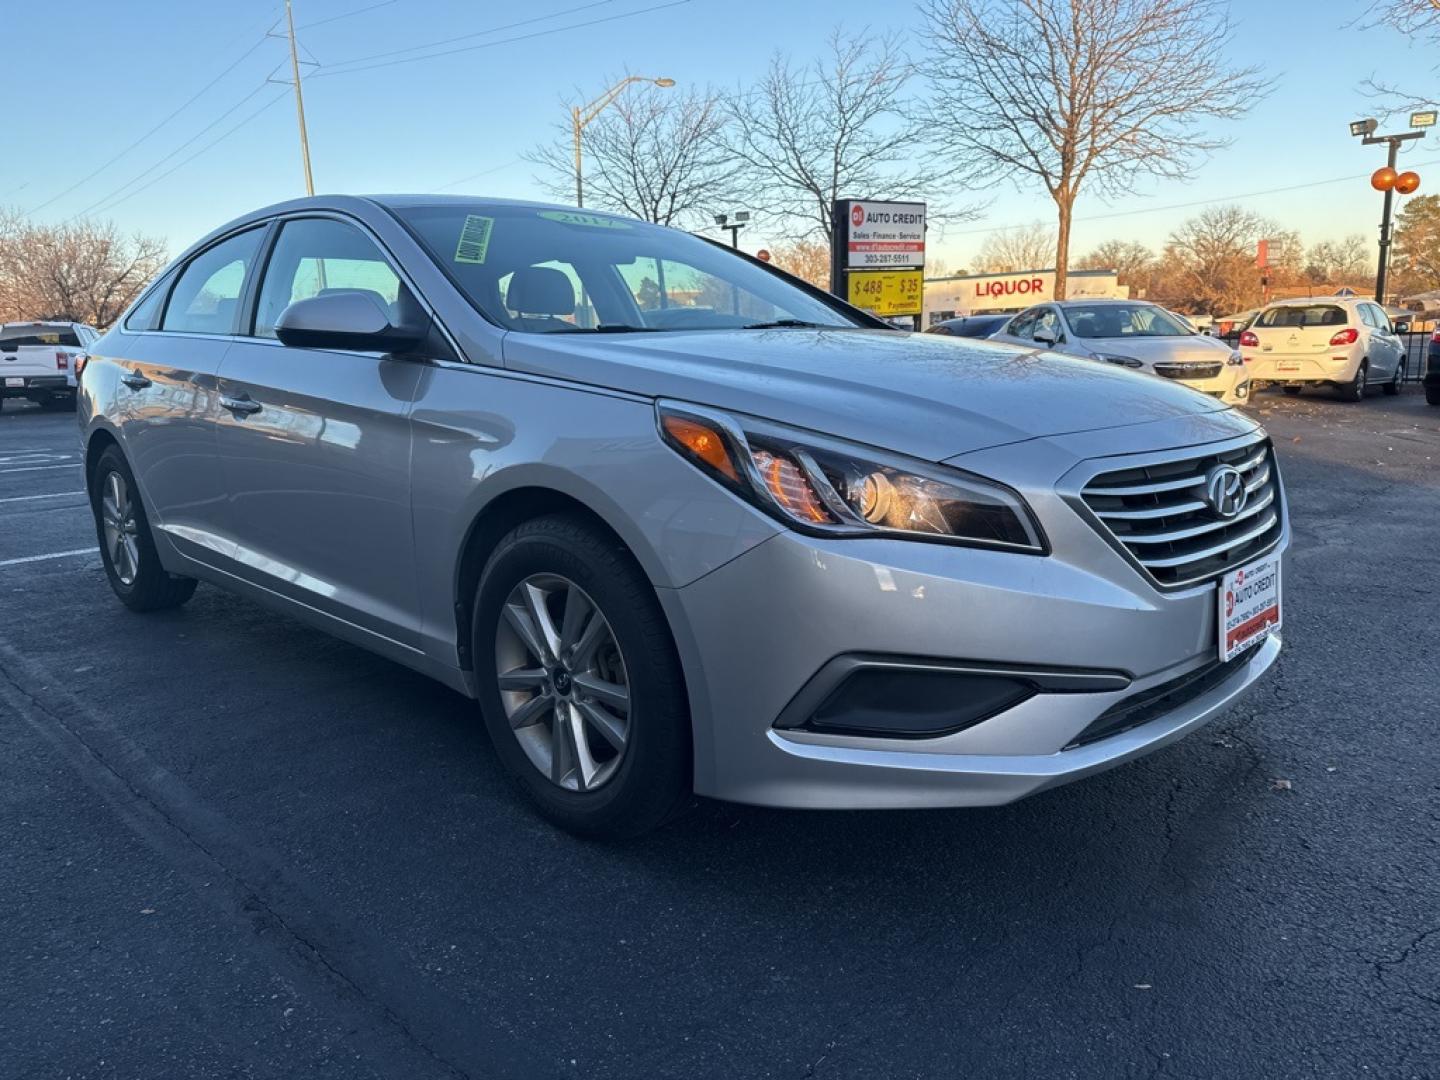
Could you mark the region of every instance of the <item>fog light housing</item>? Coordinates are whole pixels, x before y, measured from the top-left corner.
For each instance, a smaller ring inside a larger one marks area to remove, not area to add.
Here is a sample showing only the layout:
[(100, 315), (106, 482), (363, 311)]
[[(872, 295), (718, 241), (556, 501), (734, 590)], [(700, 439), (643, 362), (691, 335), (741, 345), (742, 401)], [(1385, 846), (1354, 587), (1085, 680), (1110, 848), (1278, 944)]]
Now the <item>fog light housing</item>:
[(1246, 381), (1239, 384), (1235, 387), (1235, 393), (1238, 398), (1247, 398), (1250, 390), (1250, 382)]

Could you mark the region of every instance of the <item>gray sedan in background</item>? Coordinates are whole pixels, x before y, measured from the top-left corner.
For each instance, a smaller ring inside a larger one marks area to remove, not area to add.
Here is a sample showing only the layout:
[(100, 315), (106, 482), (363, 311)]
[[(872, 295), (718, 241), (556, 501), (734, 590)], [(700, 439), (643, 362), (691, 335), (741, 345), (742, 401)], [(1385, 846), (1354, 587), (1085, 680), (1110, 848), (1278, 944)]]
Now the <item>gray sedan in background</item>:
[(1072, 300), (1038, 305), (1017, 315), (990, 337), (995, 340), (1042, 348), (1104, 362), (1173, 380), (1232, 405), (1249, 399), (1250, 381), (1241, 353), (1221, 340), (1200, 334), (1160, 306), (1139, 301), (1119, 300)]
[(833, 298), (708, 241), (624, 217), (528, 203), (411, 196), (306, 198), (257, 211), (225, 225), (186, 251), (95, 345), (81, 373), (79, 411), (87, 478), (105, 570), (116, 596), (136, 612), (182, 605), (203, 579), (423, 672), (476, 701), (504, 768), (549, 819), (581, 833), (624, 836), (657, 826), (699, 795), (784, 807), (872, 808), (998, 804), (1107, 768), (1182, 736), (1224, 709), (1273, 664), (1280, 648), (1280, 570), (1289, 535), (1278, 466), (1264, 430), (1216, 400), (1119, 368), (1035, 350), (890, 331)]

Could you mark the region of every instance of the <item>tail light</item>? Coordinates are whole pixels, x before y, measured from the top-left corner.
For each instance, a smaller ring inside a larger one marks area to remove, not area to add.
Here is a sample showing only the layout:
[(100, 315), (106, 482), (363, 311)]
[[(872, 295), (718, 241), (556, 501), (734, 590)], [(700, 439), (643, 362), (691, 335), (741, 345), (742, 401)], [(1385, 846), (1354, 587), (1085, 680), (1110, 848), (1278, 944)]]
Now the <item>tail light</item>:
[(83, 353), (76, 356), (74, 360), (74, 372), (77, 382), (81, 377), (85, 368), (89, 358), (88, 354)]
[(67, 353), (58, 351), (55, 355), (55, 361), (57, 370), (67, 370), (69, 365), (69, 357)]
[(1239, 343), (1241, 346), (1258, 347), (1260, 343), (1257, 335), (1253, 331), (1247, 330), (1240, 335)]
[(1434, 344), (1440, 344), (1440, 328), (1437, 328), (1432, 335), (1431, 342)]
[(1358, 340), (1359, 334), (1356, 328), (1351, 327), (1337, 332), (1330, 340), (1329, 344), (1332, 346), (1340, 346), (1353, 344)]

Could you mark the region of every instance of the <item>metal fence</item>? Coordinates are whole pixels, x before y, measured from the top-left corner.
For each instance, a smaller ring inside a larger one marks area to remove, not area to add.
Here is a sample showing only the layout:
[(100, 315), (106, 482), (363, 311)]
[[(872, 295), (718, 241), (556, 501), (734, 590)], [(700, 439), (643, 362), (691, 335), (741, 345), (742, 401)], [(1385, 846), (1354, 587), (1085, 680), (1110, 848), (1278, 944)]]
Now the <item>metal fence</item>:
[(1428, 330), (1413, 330), (1400, 335), (1407, 347), (1406, 382), (1420, 382), (1424, 373), (1427, 355), (1432, 333)]

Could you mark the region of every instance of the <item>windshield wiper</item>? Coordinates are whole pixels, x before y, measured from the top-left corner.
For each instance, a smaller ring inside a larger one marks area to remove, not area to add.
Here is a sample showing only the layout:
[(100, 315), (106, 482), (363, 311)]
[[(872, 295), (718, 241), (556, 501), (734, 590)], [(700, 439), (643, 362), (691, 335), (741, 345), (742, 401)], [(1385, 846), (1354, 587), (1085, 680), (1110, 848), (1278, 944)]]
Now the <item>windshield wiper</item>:
[(750, 330), (756, 330), (782, 328), (808, 328), (841, 329), (846, 327), (829, 324), (823, 324), (791, 318), (784, 318), (771, 321), (744, 325), (741, 329)]

